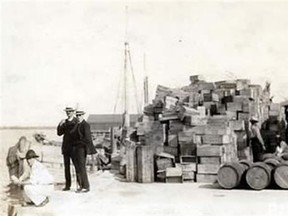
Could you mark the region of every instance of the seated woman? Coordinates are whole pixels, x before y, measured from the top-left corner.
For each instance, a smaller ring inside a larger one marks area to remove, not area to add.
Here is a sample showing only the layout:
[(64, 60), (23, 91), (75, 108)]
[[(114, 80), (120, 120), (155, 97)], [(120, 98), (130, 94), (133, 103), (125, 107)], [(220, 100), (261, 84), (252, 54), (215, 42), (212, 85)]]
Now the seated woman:
[(24, 185), (24, 199), (26, 203), (31, 203), (31, 202), (38, 207), (43, 206), (49, 202), (49, 198), (48, 198), (54, 189), (54, 180), (52, 176), (48, 171), (46, 167), (35, 158), (39, 157), (35, 152), (34, 150), (29, 150), (26, 155), (25, 159), (26, 159), (31, 170), (31, 171), (27, 177), (27, 175), (23, 175), (19, 177), (16, 181), (18, 185)]
[(29, 168), (26, 160), (25, 159), (26, 154), (30, 146), (30, 144), (25, 136), (21, 136), (18, 142), (13, 146), (9, 148), (8, 153), (6, 160), (6, 163), (8, 168), (10, 180), (11, 180), (13, 184), (16, 178), (17, 179), (22, 175), (25, 173), (29, 172)]

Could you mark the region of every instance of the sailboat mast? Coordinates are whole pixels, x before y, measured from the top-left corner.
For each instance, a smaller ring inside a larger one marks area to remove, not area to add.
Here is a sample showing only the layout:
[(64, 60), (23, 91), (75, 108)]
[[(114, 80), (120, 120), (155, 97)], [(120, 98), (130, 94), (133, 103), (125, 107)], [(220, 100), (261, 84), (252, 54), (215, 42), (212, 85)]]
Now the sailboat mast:
[(144, 105), (147, 106), (149, 102), (149, 95), (148, 78), (146, 68), (146, 56), (144, 53), (144, 60), (143, 58), (144, 64), (143, 62), (144, 66), (143, 64), (144, 68)]
[(128, 87), (128, 83), (127, 66), (128, 48), (128, 42), (125, 42), (125, 52), (124, 57), (125, 55), (124, 66), (124, 127), (128, 128), (129, 126), (130, 128), (129, 108), (129, 102)]

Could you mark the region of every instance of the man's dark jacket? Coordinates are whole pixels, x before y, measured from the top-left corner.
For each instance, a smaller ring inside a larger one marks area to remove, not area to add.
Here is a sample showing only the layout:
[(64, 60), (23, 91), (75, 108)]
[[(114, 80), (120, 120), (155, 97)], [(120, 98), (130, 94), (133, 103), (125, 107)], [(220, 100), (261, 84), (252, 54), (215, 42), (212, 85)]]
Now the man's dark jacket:
[(96, 151), (93, 145), (91, 133), (90, 126), (84, 119), (83, 121), (77, 124), (71, 132), (71, 136), (73, 137), (73, 141), (72, 145), (81, 147), (79, 146), (85, 147), (86, 151), (86, 154), (95, 154), (96, 152)]
[(65, 121), (62, 125), (59, 124), (57, 128), (57, 135), (62, 136), (60, 135), (64, 135), (63, 137), (62, 150), (62, 154), (71, 154), (72, 150), (72, 145), (73, 139), (71, 135), (71, 131), (75, 126), (77, 124), (78, 120), (74, 117), (70, 122), (67, 118)]

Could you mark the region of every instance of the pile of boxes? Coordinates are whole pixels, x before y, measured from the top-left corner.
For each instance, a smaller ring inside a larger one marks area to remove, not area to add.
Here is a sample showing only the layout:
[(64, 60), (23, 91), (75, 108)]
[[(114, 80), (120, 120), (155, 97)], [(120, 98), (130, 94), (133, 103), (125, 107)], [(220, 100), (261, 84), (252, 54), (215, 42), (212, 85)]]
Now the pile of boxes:
[(156, 167), (155, 171), (157, 179), (168, 182), (215, 182), (218, 170), (221, 164), (225, 162), (232, 162), (241, 159), (246, 159), (251, 160), (249, 152), (248, 138), (249, 134), (249, 120), (252, 116), (256, 116), (261, 124), (270, 119), (275, 119), (277, 123), (277, 128), (274, 123), (269, 125), (277, 131), (279, 128), (279, 118), (281, 111), (279, 104), (273, 104), (270, 100), (270, 95), (268, 90), (264, 89), (259, 85), (252, 85), (248, 79), (242, 79), (230, 81), (208, 82), (200, 80), (198, 76), (190, 76), (191, 84), (180, 89), (175, 89), (162, 86), (158, 86), (156, 92), (156, 96), (152, 104), (148, 105), (144, 110), (144, 119), (136, 126), (140, 145), (151, 145), (155, 158)]

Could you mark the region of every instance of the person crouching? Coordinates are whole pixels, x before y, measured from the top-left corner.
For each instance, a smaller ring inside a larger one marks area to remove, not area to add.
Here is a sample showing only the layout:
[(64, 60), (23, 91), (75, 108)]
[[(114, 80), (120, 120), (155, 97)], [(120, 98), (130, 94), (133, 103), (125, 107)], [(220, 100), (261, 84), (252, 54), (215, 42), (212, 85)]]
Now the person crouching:
[(49, 201), (49, 197), (54, 189), (54, 179), (45, 166), (36, 159), (40, 156), (36, 155), (36, 154), (34, 150), (28, 150), (28, 151), (25, 158), (26, 158), (27, 162), (31, 169), (31, 170), (28, 176), (21, 176), (18, 180), (18, 184), (20, 185), (24, 185), (24, 199), (26, 203), (24, 205), (28, 203), (31, 203), (38, 207), (46, 205)]

